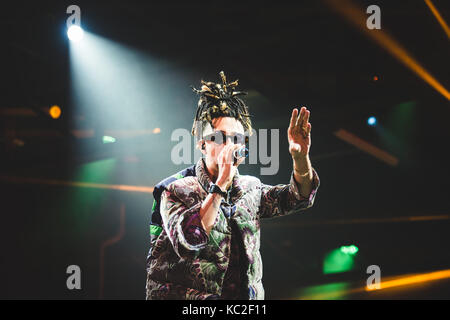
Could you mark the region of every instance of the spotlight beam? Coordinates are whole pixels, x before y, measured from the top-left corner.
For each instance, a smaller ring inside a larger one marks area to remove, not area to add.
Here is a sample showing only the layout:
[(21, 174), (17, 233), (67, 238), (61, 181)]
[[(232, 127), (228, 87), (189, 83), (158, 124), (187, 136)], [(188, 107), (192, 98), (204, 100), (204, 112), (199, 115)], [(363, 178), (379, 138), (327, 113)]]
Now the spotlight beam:
[(381, 281), (380, 285), (381, 285), (380, 289), (373, 289), (365, 288), (366, 291), (375, 291), (390, 288), (409, 285), (421, 283), (438, 280), (450, 278), (450, 269), (442, 270), (433, 272), (417, 274), (413, 275), (407, 275), (392, 279), (393, 280), (387, 280)]
[(7, 176), (0, 176), (0, 181), (11, 183), (22, 184), (37, 184), (46, 185), (63, 186), (83, 188), (89, 188), (109, 190), (113, 190), (131, 192), (148, 193), (152, 193), (154, 188), (153, 187), (143, 186), (123, 185), (105, 184), (85, 182), (73, 181), (68, 181), (48, 179), (32, 178), (21, 177)]
[(325, 0), (332, 8), (361, 30), (387, 51), (394, 57), (407, 67), (447, 99), (450, 100), (450, 92), (408, 53), (395, 39), (385, 32), (381, 30), (369, 30), (366, 26), (366, 21), (367, 17), (364, 13), (363, 9), (356, 6), (349, 0)]
[(397, 166), (399, 161), (396, 157), (381, 149), (373, 145), (351, 133), (343, 129), (340, 129), (334, 133), (337, 137), (348, 143), (353, 145), (363, 151), (392, 166)]
[(433, 14), (436, 18), (446, 34), (449, 39), (450, 39), (450, 29), (449, 27), (437, 9), (431, 1), (432, 0), (425, 0), (425, 2)]
[(374, 293), (384, 289), (396, 288), (406, 286), (417, 285), (439, 280), (450, 279), (450, 269), (436, 271), (416, 274), (409, 274), (391, 277), (380, 282), (380, 289), (370, 289), (366, 286), (364, 287), (346, 288), (344, 287), (333, 290), (314, 293), (299, 297), (296, 299), (317, 300), (326, 300), (347, 297), (350, 295), (364, 293), (369, 294), (368, 298), (370, 298)]

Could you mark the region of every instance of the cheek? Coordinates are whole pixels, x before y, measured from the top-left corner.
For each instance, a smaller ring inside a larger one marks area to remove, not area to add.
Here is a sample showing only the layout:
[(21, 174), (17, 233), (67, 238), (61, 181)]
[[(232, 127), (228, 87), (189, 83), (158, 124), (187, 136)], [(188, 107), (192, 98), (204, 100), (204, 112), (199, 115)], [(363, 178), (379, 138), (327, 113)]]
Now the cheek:
[(213, 144), (209, 150), (209, 154), (212, 158), (216, 159), (218, 155), (219, 155), (223, 148), (223, 145), (218, 145), (214, 144), (214, 146)]

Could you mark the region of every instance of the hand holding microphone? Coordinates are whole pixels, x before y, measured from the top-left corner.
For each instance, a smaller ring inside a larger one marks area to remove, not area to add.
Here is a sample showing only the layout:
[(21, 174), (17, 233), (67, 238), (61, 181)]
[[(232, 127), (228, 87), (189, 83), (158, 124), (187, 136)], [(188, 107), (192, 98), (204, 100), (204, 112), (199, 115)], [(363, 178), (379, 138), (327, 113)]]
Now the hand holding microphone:
[(244, 161), (245, 157), (248, 156), (248, 149), (244, 146), (237, 145), (233, 144), (228, 144), (224, 146), (224, 147), (218, 157), (219, 175), (216, 183), (222, 190), (226, 190), (231, 183), (236, 171), (237, 166)]

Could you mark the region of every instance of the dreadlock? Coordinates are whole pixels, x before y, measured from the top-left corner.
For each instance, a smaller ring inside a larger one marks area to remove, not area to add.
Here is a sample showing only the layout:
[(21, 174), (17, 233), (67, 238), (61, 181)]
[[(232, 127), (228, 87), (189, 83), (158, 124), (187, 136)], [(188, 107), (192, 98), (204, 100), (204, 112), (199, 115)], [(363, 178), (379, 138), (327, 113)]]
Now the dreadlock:
[(248, 92), (234, 91), (238, 84), (238, 79), (230, 83), (227, 83), (225, 75), (222, 70), (219, 74), (223, 84), (218, 84), (201, 80), (202, 85), (200, 91), (191, 86), (194, 92), (200, 96), (196, 113), (192, 129), (192, 134), (200, 138), (201, 132), (198, 132), (200, 127), (202, 132), (207, 121), (210, 123), (211, 127), (213, 127), (212, 121), (214, 118), (225, 117), (232, 117), (241, 122), (245, 131), (252, 133), (252, 127), (248, 107), (242, 99), (237, 96), (242, 95), (246, 95)]

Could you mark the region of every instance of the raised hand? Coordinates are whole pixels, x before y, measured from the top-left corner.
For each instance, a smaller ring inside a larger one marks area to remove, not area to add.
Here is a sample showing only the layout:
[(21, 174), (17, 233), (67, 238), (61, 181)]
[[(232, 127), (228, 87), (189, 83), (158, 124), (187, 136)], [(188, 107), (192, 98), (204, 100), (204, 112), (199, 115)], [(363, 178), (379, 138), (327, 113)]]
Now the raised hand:
[(293, 109), (288, 130), (289, 151), (291, 154), (294, 160), (307, 156), (309, 152), (311, 144), (311, 125), (309, 122), (310, 111), (306, 107), (302, 107), (299, 112), (297, 108)]

